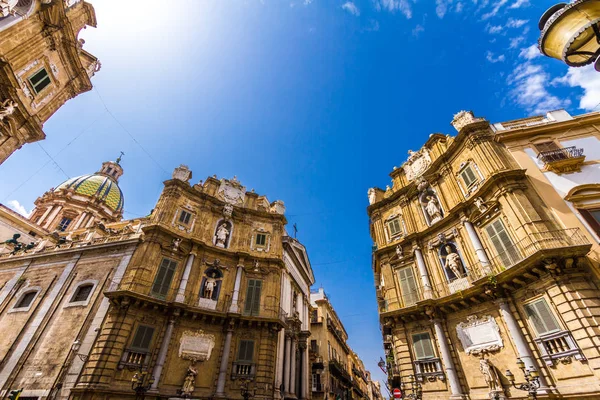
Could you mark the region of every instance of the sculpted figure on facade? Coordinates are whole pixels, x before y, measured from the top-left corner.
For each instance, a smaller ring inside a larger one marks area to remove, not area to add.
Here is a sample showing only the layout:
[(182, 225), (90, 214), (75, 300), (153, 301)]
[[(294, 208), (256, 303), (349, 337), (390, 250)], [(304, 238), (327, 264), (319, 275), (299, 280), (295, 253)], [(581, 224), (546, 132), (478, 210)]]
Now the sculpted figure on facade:
[(9, 99), (7, 99), (0, 103), (0, 121), (2, 121), (7, 117), (11, 115), (15, 112), (18, 105), (17, 103)]
[(479, 211), (483, 213), (487, 211), (488, 208), (484, 201), (481, 197), (477, 197), (474, 202), (475, 206), (477, 207)]
[(184, 382), (181, 390), (181, 394), (185, 396), (190, 396), (193, 392), (195, 389), (195, 380), (198, 373), (197, 369), (192, 365), (191, 364), (188, 368)]
[(487, 385), (491, 392), (503, 391), (498, 375), (492, 363), (488, 359), (480, 358), (480, 370), (483, 375)]
[(427, 202), (425, 208), (430, 217), (432, 225), (435, 221), (436, 222), (442, 218), (441, 208), (440, 210), (439, 204), (435, 196), (430, 195), (428, 196), (427, 197)]
[(447, 252), (445, 267), (451, 270), (456, 277), (459, 278), (463, 275), (462, 270), (463, 272), (463, 267), (462, 262), (459, 255), (454, 251), (450, 245), (446, 245), (445, 248)]
[(208, 299), (212, 299), (215, 287), (216, 287), (216, 281), (213, 276), (206, 279), (206, 280), (203, 293), (203, 297)]
[(219, 225), (216, 231), (215, 238), (216, 238), (215, 243), (216, 247), (226, 248), (227, 246), (228, 240), (231, 232), (228, 228), (229, 223), (226, 221), (222, 221)]
[(376, 193), (374, 188), (370, 188), (368, 191), (368, 196), (369, 204), (371, 205), (375, 203), (376, 199)]

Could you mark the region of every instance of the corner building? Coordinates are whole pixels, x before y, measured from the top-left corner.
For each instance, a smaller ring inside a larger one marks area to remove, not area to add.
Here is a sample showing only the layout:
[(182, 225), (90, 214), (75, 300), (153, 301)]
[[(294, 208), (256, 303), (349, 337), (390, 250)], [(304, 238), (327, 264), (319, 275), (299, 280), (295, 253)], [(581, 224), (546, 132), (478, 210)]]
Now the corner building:
[(454, 399), (527, 398), (527, 392), (512, 388), (505, 371), (512, 370), (517, 382), (525, 381), (515, 362), (520, 358), (528, 369), (540, 372), (538, 398), (599, 398), (599, 344), (596, 339), (600, 292), (598, 288), (598, 259), (587, 231), (581, 224), (565, 224), (562, 215), (547, 202), (547, 185), (543, 190), (497, 138), (497, 129), (483, 118), (477, 118), (470, 112), (460, 112), (451, 123), (458, 132), (457, 137), (433, 133), (420, 151), (409, 151), (408, 161), (391, 172), (392, 186), (385, 189), (369, 189), (370, 232), (374, 242), (373, 265), (389, 380), (394, 388), (413, 379), (422, 384), (423, 399)]
[(0, 57), (2, 61), (0, 68), (0, 164), (4, 162), (11, 154), (25, 144), (43, 140), (45, 136), (43, 125), (66, 101), (92, 89), (91, 77), (101, 68), (98, 59), (83, 49), (84, 41), (78, 37), (81, 30), (89, 26), (96, 27), (96, 18), (94, 9), (91, 4), (80, 0), (1, 0), (0, 5)]

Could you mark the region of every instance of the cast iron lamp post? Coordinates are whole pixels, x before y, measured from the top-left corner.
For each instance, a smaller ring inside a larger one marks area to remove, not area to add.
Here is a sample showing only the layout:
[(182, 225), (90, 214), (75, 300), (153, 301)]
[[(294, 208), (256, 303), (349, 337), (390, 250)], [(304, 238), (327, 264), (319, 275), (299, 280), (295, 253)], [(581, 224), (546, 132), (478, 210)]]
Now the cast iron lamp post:
[(600, 51), (600, 2), (596, 0), (577, 0), (570, 3), (560, 3), (547, 10), (540, 19), (539, 26), (541, 33), (539, 40), (539, 50), (546, 56), (558, 59), (570, 66), (575, 67), (584, 66), (595, 62), (595, 69), (600, 72), (600, 63), (599, 59)]
[(154, 377), (149, 375), (147, 371), (143, 371), (140, 367), (140, 370), (134, 374), (131, 381), (132, 383), (132, 389), (136, 394), (136, 399), (144, 400), (146, 392), (150, 389), (155, 380)]
[(249, 387), (249, 382), (250, 384), (251, 380), (246, 379), (242, 379), (240, 384), (240, 388), (241, 396), (242, 396), (244, 400), (247, 400), (255, 396), (256, 392), (256, 388), (251, 394)]
[(515, 384), (515, 377), (510, 370), (506, 370), (506, 376), (509, 381), (516, 389), (528, 392), (528, 399), (533, 400), (537, 400), (537, 390), (540, 388), (539, 373), (538, 371), (534, 369), (526, 370), (524, 362), (518, 358), (517, 363), (518, 368), (523, 372), (526, 383)]
[[(406, 391), (411, 391), (411, 394), (404, 394), (403, 397), (405, 399), (418, 400), (422, 400), (422, 386), (419, 380), (415, 379), (414, 375), (410, 375), (407, 382), (402, 381), (400, 385), (403, 393)], [(411, 387), (407, 387), (408, 384)]]

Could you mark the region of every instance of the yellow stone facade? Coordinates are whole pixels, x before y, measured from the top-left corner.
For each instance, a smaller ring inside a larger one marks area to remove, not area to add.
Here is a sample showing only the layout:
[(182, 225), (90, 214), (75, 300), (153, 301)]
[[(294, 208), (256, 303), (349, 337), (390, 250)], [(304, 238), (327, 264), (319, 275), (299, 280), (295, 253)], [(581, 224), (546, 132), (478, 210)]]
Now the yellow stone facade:
[(0, 57), (2, 61), (0, 68), (0, 164), (23, 145), (44, 139), (43, 125), (66, 101), (92, 89), (91, 78), (101, 66), (96, 58), (83, 49), (83, 40), (78, 38), (79, 32), (87, 26), (96, 26), (96, 17), (93, 7), (84, 1), (70, 0), (62, 1), (23, 0), (19, 1), (9, 0), (0, 9)]
[[(559, 112), (542, 123), (547, 127), (531, 127), (533, 121), (520, 125), (516, 122), (493, 124), (468, 112), (460, 112), (452, 122), (459, 135), (433, 134), (418, 152), (409, 151), (408, 161), (391, 172), (392, 185), (385, 190), (374, 188), (369, 190), (370, 229), (374, 244), (374, 271), (390, 384), (399, 387), (413, 379), (421, 383), (424, 399), (452, 399), (527, 398), (527, 393), (511, 386), (506, 370), (511, 370), (519, 384), (524, 377), (516, 365), (517, 359), (540, 374), (539, 398), (554, 397), (599, 398), (598, 381), (597, 305), (600, 300), (598, 285), (596, 239), (565, 205), (560, 206), (554, 187), (540, 180), (539, 168), (523, 162), (522, 143), (510, 152), (504, 144), (512, 134), (518, 136), (528, 131), (565, 133), (568, 129), (596, 137), (592, 126), (584, 127), (577, 121), (561, 122), (564, 116)], [(597, 181), (598, 174), (581, 178)], [(594, 169), (597, 160), (585, 159)]]

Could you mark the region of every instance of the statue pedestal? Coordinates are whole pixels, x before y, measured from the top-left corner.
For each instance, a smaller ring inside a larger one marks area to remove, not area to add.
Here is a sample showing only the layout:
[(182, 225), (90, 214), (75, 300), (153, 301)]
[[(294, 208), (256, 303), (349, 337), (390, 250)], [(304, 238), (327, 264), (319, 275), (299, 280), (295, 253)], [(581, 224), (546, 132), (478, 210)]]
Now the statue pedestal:
[(494, 399), (501, 400), (506, 400), (508, 399), (506, 395), (505, 395), (503, 391), (497, 390), (499, 391), (490, 391), (489, 394), (489, 398), (492, 400), (496, 400)]

